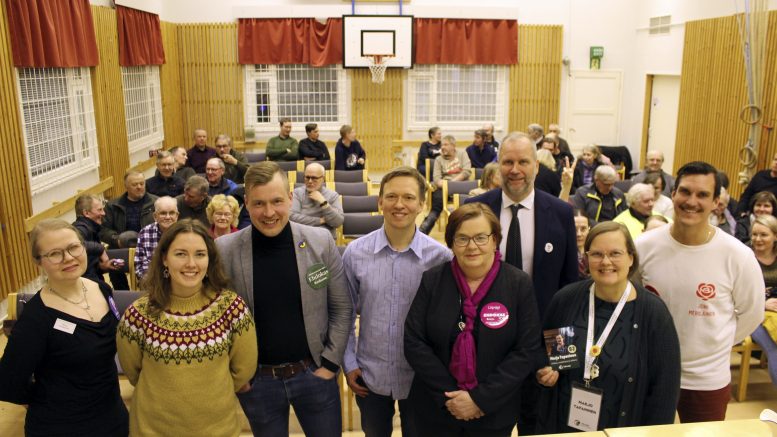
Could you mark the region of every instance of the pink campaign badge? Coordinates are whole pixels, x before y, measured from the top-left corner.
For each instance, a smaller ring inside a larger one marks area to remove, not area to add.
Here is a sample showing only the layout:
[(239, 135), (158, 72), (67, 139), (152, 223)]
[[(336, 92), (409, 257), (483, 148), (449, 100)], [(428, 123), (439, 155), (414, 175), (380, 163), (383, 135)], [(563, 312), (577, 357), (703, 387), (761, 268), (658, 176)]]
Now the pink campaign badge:
[(498, 302), (491, 302), (484, 305), (481, 311), (480, 316), (481, 322), (487, 327), (494, 329), (500, 328), (507, 324), (509, 317), (508, 309), (502, 304)]

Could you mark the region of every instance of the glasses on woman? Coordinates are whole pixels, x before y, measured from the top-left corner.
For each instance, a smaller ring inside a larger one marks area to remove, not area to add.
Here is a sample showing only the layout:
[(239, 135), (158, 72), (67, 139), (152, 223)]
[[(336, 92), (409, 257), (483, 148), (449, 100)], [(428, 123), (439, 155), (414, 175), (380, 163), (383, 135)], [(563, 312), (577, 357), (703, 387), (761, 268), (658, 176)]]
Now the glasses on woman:
[(470, 241), (474, 241), (477, 246), (483, 246), (488, 244), (490, 237), (494, 234), (479, 234), (472, 237), (461, 235), (455, 236), (453, 241), (456, 246), (460, 247), (464, 247), (468, 246)]
[(586, 252), (587, 255), (590, 262), (601, 263), (606, 256), (611, 262), (617, 262), (621, 260), (625, 257), (627, 253), (621, 250), (614, 250), (610, 252), (594, 251), (590, 251)]
[(64, 261), (65, 251), (72, 257), (76, 257), (81, 256), (84, 252), (84, 246), (80, 243), (75, 243), (70, 245), (64, 249), (56, 249), (52, 250), (45, 254), (43, 254), (39, 257), (46, 258), (51, 264), (59, 264)]
[(233, 217), (233, 214), (230, 212), (214, 212), (214, 217), (221, 218), (229, 218)]

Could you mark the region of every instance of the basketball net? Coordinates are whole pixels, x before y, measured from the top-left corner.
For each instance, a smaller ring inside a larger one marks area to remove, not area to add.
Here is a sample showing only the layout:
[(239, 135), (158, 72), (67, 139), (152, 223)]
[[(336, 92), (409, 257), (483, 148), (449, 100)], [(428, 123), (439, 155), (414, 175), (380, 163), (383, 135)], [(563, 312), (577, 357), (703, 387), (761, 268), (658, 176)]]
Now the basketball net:
[(392, 57), (388, 55), (371, 55), (369, 56), (365, 56), (369, 64), (369, 69), (371, 73), (372, 77), (372, 82), (379, 84), (384, 82), (385, 78), (385, 72), (387, 67), (386, 62), (387, 58)]

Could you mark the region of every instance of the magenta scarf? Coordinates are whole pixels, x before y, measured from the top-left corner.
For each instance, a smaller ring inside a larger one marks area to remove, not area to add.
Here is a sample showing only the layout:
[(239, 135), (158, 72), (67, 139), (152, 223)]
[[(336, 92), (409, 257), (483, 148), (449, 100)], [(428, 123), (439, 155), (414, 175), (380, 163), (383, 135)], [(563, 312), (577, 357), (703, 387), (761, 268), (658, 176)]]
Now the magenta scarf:
[(452, 271), (462, 299), (462, 310), (465, 320), (465, 327), (458, 335), (452, 350), (451, 359), (449, 366), (449, 370), (458, 383), (458, 387), (463, 390), (470, 390), (478, 386), (476, 375), (476, 350), (474, 338), (472, 334), (479, 304), (489, 291), (501, 267), (501, 255), (497, 249), (492, 266), (474, 294), (471, 291), (464, 274), (454, 257), (452, 264)]

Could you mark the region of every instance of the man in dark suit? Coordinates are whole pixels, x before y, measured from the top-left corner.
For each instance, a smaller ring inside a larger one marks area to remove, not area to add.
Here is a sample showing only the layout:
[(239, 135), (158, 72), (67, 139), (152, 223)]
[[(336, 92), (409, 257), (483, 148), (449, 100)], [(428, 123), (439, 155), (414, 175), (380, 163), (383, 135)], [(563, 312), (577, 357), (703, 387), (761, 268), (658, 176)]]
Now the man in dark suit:
[[(464, 203), (481, 202), (489, 206), (500, 220), (503, 236), (500, 251), (508, 262), (526, 271), (532, 278), (541, 318), (553, 295), (562, 287), (578, 280), (576, 237), (572, 207), (559, 199), (534, 188), (534, 181), (538, 171), (535, 142), (524, 133), (512, 133), (504, 139), (499, 151), (498, 158), (502, 180), (502, 188), (489, 191), (481, 195), (467, 199)], [(522, 407), (518, 422), (520, 435), (533, 435), (536, 419), (536, 399), (539, 394), (539, 387), (534, 379), (526, 379), (521, 391)], [(537, 363), (538, 368), (545, 364)]]

